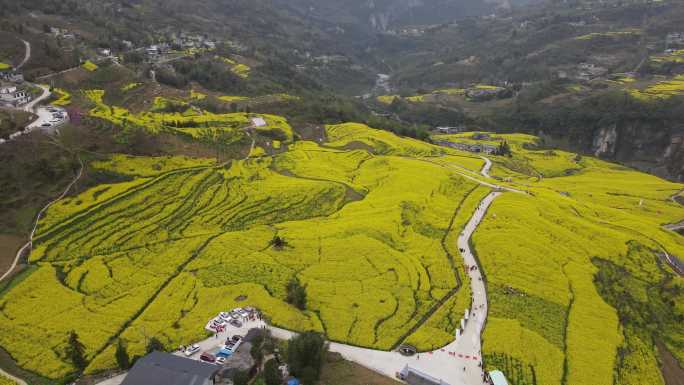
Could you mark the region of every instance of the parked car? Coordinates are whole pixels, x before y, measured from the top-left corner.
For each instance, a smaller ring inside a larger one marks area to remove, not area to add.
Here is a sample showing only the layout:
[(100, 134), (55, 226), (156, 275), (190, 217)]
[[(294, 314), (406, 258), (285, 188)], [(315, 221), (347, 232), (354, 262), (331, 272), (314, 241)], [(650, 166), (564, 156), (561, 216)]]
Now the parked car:
[(230, 323), (231, 325), (237, 328), (239, 328), (243, 326), (241, 322), (237, 320), (234, 319), (230, 321)]
[(219, 318), (224, 319), (222, 320), (228, 321), (232, 318), (231, 314), (227, 312), (222, 312), (220, 313), (219, 314)]
[(242, 336), (238, 335), (233, 335), (231, 339), (232, 342), (237, 343), (237, 342), (242, 340)]
[(50, 123), (45, 123), (40, 126), (42, 127), (52, 127), (52, 124)]
[(226, 357), (221, 356), (221, 357), (216, 358), (216, 364), (221, 365), (225, 364), (226, 360)]
[(200, 349), (199, 345), (195, 344), (187, 347), (186, 348), (184, 352), (185, 356), (189, 357), (198, 352)]
[(241, 317), (247, 317), (249, 316), (249, 312), (244, 309), (240, 308), (236, 309), (238, 313), (239, 313)]
[(218, 327), (222, 327), (226, 325), (226, 321), (220, 318), (214, 318), (216, 319), (212, 320), (212, 326)]
[(214, 363), (216, 362), (216, 358), (213, 354), (206, 352), (205, 352), (200, 356), (200, 360), (206, 362), (210, 363)]

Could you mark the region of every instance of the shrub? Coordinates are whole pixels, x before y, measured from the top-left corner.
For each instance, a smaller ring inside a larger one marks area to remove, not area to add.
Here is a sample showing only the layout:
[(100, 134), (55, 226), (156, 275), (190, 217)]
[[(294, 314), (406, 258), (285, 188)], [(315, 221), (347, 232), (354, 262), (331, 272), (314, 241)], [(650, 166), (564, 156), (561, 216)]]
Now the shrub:
[(267, 385), (281, 385), (283, 380), (278, 365), (277, 361), (274, 359), (270, 359), (265, 363), (264, 370), (264, 378)]
[(319, 378), (320, 372), (327, 350), (327, 345), (325, 340), (321, 334), (314, 332), (305, 332), (290, 339), (287, 351), (287, 361), (291, 371), (295, 376), (299, 376), (303, 381), (307, 380), (306, 385), (313, 385), (315, 381)]
[(288, 283), (286, 288), (287, 292), (287, 296), (286, 301), (301, 310), (304, 310), (306, 307), (306, 288), (300, 283), (298, 279), (292, 278)]
[(130, 359), (127, 352), (125, 346), (120, 338), (117, 343), (117, 346), (115, 354), (116, 361), (119, 368), (123, 370), (126, 370), (130, 368)]

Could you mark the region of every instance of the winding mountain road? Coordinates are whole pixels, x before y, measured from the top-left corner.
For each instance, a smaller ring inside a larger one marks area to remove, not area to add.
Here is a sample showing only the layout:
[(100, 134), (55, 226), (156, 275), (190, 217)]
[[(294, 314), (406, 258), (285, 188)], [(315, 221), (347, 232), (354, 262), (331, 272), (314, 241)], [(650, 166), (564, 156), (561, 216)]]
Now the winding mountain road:
[(21, 69), (29, 60), (31, 57), (31, 46), (29, 42), (25, 40), (21, 40), (25, 46), (25, 55), (23, 60), (16, 67), (17, 70)]
[[(441, 380), (450, 385), (486, 385), (483, 375), (481, 351), (481, 338), (487, 314), (487, 294), (484, 280), (475, 257), (470, 247), (470, 239), (485, 216), (491, 204), (506, 188), (471, 178), (479, 183), (492, 187), (497, 190), (489, 194), (482, 200), (459, 236), (457, 242), (468, 274), (472, 291), (472, 303), (463, 332), (458, 335), (454, 329), (455, 339), (448, 345), (436, 350), (407, 357), (393, 351), (384, 351), (354, 346), (336, 342), (330, 342), (329, 351), (341, 354), (344, 358), (388, 377), (395, 378), (396, 373), (408, 366)], [(198, 343), (203, 351), (215, 349), (227, 336), (243, 331), (230, 328), (215, 338), (208, 338)], [(242, 327), (267, 327), (275, 338), (289, 339), (296, 335), (295, 332), (259, 322)], [(492, 162), (484, 158), (486, 162), (480, 173), (487, 176)], [(120, 376), (101, 384), (112, 385), (117, 384), (124, 378)], [(515, 192), (525, 193), (514, 189), (508, 189)], [(467, 175), (462, 176), (472, 178)]]
[[(472, 301), (462, 333), (454, 332), (455, 339), (448, 345), (436, 350), (407, 357), (393, 351), (384, 351), (359, 347), (336, 342), (329, 343), (329, 350), (340, 354), (346, 359), (393, 379), (406, 366), (420, 371), (451, 385), (487, 385), (482, 367), (481, 338), (488, 311), (486, 287), (477, 260), (470, 247), (470, 239), (485, 216), (489, 207), (497, 197), (503, 194), (503, 189), (519, 193), (525, 192), (491, 184), (465, 174), (461, 175), (495, 189), (481, 201), (470, 219), (458, 237), (457, 244), (463, 258), (463, 262), (469, 275), (472, 292)], [(296, 332), (269, 325), (262, 321), (248, 322), (239, 329), (229, 327), (217, 336), (208, 338), (197, 343), (202, 351), (211, 351), (221, 345), (225, 338), (235, 334), (245, 334), (248, 328), (261, 327), (268, 328), (273, 336), (280, 339), (289, 339), (296, 335)], [(98, 385), (118, 385), (124, 380), (125, 373), (103, 381)], [(487, 177), (492, 163), (486, 157), (485, 164), (480, 172)]]
[[(29, 133), (36, 129), (44, 129), (43, 125), (47, 126), (49, 130), (53, 130), (59, 123), (56, 124), (51, 122), (53, 118), (52, 113), (43, 107), (38, 107), (38, 105), (49, 98), (52, 94), (48, 86), (25, 82), (25, 84), (41, 89), (41, 94), (36, 98), (19, 108), (22, 110), (36, 115), (36, 119), (27, 125), (24, 130), (16, 132), (10, 135), (10, 140)], [(25, 56), (21, 63), (15, 67), (20, 70), (31, 58), (31, 45), (28, 41), (22, 40), (26, 48)], [(8, 142), (0, 139), (0, 144)]]
[(487, 178), (491, 178), (490, 177), (489, 171), (491, 170), (492, 164), (491, 160), (485, 157), (481, 157), (485, 162), (485, 164), (482, 169), (480, 173), (481, 173), (481, 175)]

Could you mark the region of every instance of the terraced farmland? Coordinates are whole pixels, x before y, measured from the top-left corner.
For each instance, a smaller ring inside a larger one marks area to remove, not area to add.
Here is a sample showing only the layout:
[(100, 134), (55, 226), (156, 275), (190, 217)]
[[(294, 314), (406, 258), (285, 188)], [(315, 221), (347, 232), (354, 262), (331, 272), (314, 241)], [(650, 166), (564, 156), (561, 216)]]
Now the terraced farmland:
[[(441, 137), (460, 142), (498, 144), (505, 139), (514, 151), (511, 157), (492, 157), (494, 164), (493, 175), (527, 189), (532, 195), (505, 194), (491, 205), (490, 214), (476, 232), (473, 242), (487, 277), (491, 304), (488, 324), (483, 338), (487, 367), (503, 369), (518, 384), (553, 384), (565, 381), (569, 384), (613, 384), (613, 374), (627, 383), (663, 383), (658, 371), (654, 341), (661, 341), (681, 360), (683, 356), (680, 320), (684, 313), (680, 307), (659, 304), (664, 300), (682, 301), (682, 280), (658, 255), (665, 251), (675, 255), (684, 255), (684, 241), (680, 235), (662, 228), (662, 224), (678, 222), (684, 215), (684, 208), (670, 198), (681, 191), (683, 185), (669, 182), (616, 165), (558, 150), (534, 149), (536, 138), (524, 135), (494, 135), (488, 140), (474, 140), (471, 133)], [(657, 331), (634, 333), (634, 325)], [(618, 285), (616, 279), (631, 279), (630, 284)], [(645, 312), (635, 321), (635, 313)]]
[[(281, 155), (215, 166), (201, 160), (116, 157), (91, 164), (91, 168), (134, 178), (127, 182), (95, 187), (52, 207), (39, 226), (31, 260), (39, 268), (1, 300), (0, 326), (5, 330), (0, 342), (22, 366), (55, 379), (73, 370), (62, 354), (67, 331), (76, 330), (87, 349), (91, 372), (111, 367), (114, 363), (112, 341), (122, 337), (127, 343), (130, 355), (143, 354), (146, 335), (158, 335), (170, 347), (204, 337), (203, 324), (214, 313), (243, 299), (265, 311), (273, 323), (293, 330), (324, 330), (331, 339), (388, 350), (441, 300), (451, 300), (459, 286), (459, 265), (442, 241), (456, 230), (451, 222), (461, 203), (477, 185), (433, 164), (420, 160), (381, 154), (441, 154), (442, 149), (356, 125), (328, 127), (332, 148), (301, 141)], [(307, 287), (308, 309), (305, 313), (285, 303), (285, 286), (295, 276)], [(449, 309), (433, 316), (431, 327), (443, 331), (431, 344), (448, 343), (453, 325), (440, 321), (451, 317)], [(43, 308), (60, 321), (35, 325), (28, 309)], [(283, 250), (268, 246), (276, 234), (288, 241)], [(471, 157), (451, 155), (453, 161), (470, 168)], [(345, 149), (363, 138), (365, 150)], [(451, 306), (465, 307), (463, 297), (450, 301)], [(38, 343), (51, 349), (34, 350)]]
[[(90, 170), (123, 176), (127, 181), (94, 187), (51, 207), (40, 223), (31, 258), (36, 270), (0, 298), (0, 344), (24, 367), (50, 378), (60, 378), (74, 370), (63, 354), (68, 331), (75, 330), (86, 347), (89, 374), (114, 367), (115, 340), (123, 339), (131, 356), (143, 354), (147, 338), (155, 335), (170, 348), (206, 337), (202, 326), (216, 312), (235, 306), (251, 305), (261, 308), (274, 325), (294, 330), (318, 330), (334, 341), (387, 350), (405, 340), (427, 351), (449, 344), (471, 295), (455, 239), (490, 188), (476, 183), (484, 161), (476, 156), (399, 137), (358, 124), (326, 126), (327, 143), (291, 142), (283, 153), (217, 165), (209, 160), (184, 158), (143, 158), (120, 155), (89, 164)], [(530, 194), (503, 193), (493, 204), (472, 241), (488, 283), (491, 314), (484, 333), (484, 353), (487, 367), (504, 369), (515, 384), (612, 384), (614, 375), (636, 383), (658, 373), (653, 344), (661, 340), (674, 355), (682, 359), (681, 307), (658, 307), (657, 331), (637, 334), (624, 315), (649, 297), (634, 291), (628, 307), (614, 299), (624, 297), (618, 284), (622, 276), (664, 289), (652, 294), (679, 304), (682, 300), (682, 281), (656, 254), (663, 250), (684, 256), (684, 240), (660, 226), (684, 218), (684, 209), (670, 199), (682, 186), (597, 160), (558, 151), (536, 150), (523, 145), (537, 140), (533, 136), (504, 136), (513, 149), (512, 157), (494, 157), (493, 176)], [(308, 302), (304, 312), (286, 303), (286, 285), (294, 277), (306, 287)], [(35, 308), (50, 314), (51, 322), (35, 323)], [(270, 244), (276, 235), (287, 242), (277, 249)], [(156, 121), (151, 111), (135, 118)], [(103, 105), (96, 107), (103, 117), (112, 111)]]
[[(151, 133), (168, 132), (188, 136), (194, 139), (229, 144), (238, 141), (245, 136), (244, 130), (252, 125), (250, 118), (260, 117), (264, 119), (267, 125), (256, 127), (257, 131), (288, 143), (293, 140), (293, 131), (287, 121), (282, 117), (276, 115), (237, 113), (216, 114), (194, 108), (184, 101), (159, 97), (155, 99), (152, 108), (148, 111), (134, 114), (125, 108), (109, 105), (105, 101), (105, 92), (101, 90), (87, 90), (84, 94), (94, 107), (89, 112), (89, 116), (109, 122), (126, 130), (133, 128), (139, 128)], [(184, 112), (167, 112), (171, 109), (182, 109)]]

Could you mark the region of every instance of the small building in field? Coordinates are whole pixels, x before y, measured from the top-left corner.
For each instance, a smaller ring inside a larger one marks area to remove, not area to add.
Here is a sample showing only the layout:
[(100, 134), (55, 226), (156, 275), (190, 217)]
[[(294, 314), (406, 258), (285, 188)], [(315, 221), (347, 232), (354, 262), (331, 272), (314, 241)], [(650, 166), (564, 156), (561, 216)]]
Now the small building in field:
[(451, 134), (463, 132), (467, 129), (463, 126), (439, 126), (441, 127), (436, 127), (436, 130), (441, 134)]
[(254, 127), (263, 127), (267, 126), (267, 124), (266, 120), (262, 117), (255, 117), (250, 119)]
[(407, 364), (402, 370), (396, 374), (396, 377), (410, 385), (450, 385), (443, 381), (418, 370), (410, 367)]
[(216, 377), (219, 367), (215, 365), (206, 363), (167, 353), (159, 352), (155, 351), (140, 359), (136, 363), (126, 376), (121, 385), (212, 385), (216, 384)]
[(492, 385), (509, 385), (508, 381), (506, 380), (505, 375), (499, 370), (489, 371), (488, 376)]

